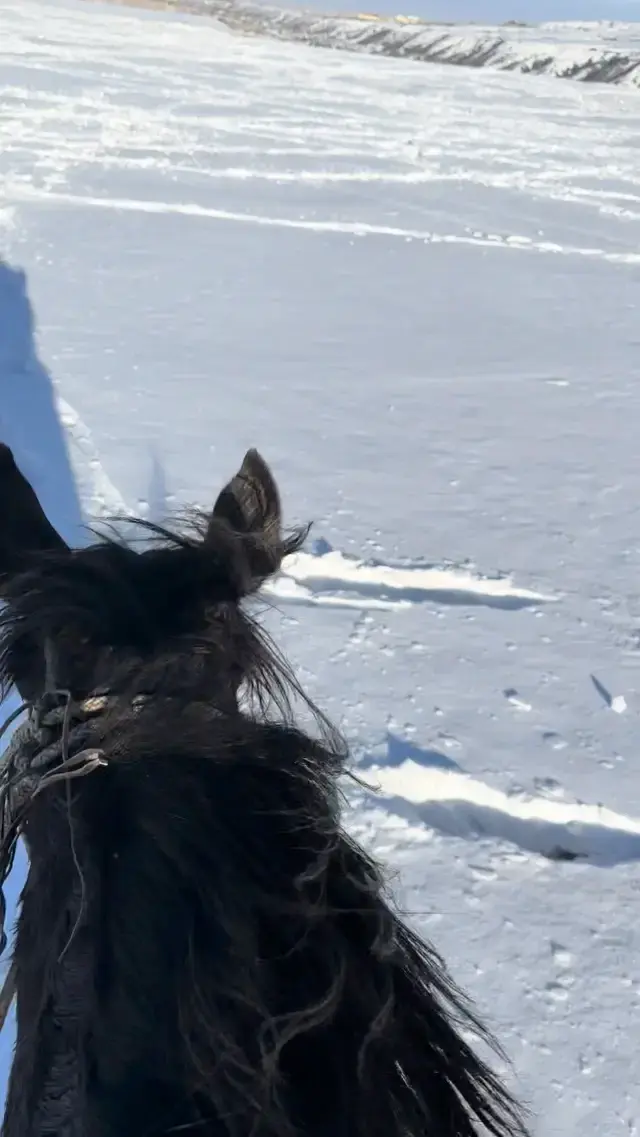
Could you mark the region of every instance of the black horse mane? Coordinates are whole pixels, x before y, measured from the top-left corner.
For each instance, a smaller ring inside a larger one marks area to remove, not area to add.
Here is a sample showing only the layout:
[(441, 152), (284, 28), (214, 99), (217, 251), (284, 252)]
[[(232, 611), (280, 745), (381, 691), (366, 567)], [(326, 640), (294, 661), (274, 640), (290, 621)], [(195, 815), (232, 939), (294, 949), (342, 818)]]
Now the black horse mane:
[[(140, 1081), (147, 1086), (142, 1128), (133, 1128), (140, 1105), (127, 1096), (125, 1125), (110, 1094), (111, 1137), (170, 1131), (167, 1118), (195, 1133), (257, 1137), (472, 1137), (484, 1131), (497, 1137), (526, 1133), (522, 1114), (498, 1078), (463, 1038), (464, 1031), (498, 1051), (434, 951), (409, 928), (388, 901), (382, 869), (341, 827), (341, 779), (347, 772), (345, 744), (301, 688), (244, 604), (287, 554), (298, 550), (305, 534), (268, 540), (223, 519), (200, 518), (187, 534), (141, 523), (153, 546), (142, 550), (111, 536), (83, 550), (38, 551), (21, 573), (4, 582), (0, 632), (0, 682), (27, 688), (43, 640), (55, 644), (59, 683), (82, 695), (108, 692), (111, 707), (95, 721), (93, 741), (108, 758), (108, 767), (84, 780), (76, 796), (79, 855), (103, 865), (102, 876), (88, 874), (88, 913), (104, 940), (94, 951), (95, 984), (87, 998), (99, 1085), (118, 1086), (128, 1077), (125, 1057), (135, 1049)], [(187, 1113), (164, 1108), (156, 1118), (148, 1088), (159, 1073), (180, 1086)], [(24, 986), (38, 987), (31, 926), (29, 915), (17, 941), (16, 958)], [(19, 1041), (8, 1107), (10, 1115), (33, 1073)], [(26, 832), (33, 864), (42, 843), (44, 797)], [(316, 738), (296, 725), (293, 708), (302, 696), (320, 727)], [(113, 974), (119, 975), (118, 1015), (101, 1000)], [(54, 926), (49, 954), (58, 951)]]

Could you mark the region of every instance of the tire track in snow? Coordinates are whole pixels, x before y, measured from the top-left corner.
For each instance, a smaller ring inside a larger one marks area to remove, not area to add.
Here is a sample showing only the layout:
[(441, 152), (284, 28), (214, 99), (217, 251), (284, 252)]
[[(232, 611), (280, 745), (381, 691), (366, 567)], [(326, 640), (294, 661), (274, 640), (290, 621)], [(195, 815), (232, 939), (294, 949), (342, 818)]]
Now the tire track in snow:
[(540, 255), (573, 256), (603, 261), (608, 263), (635, 265), (640, 264), (640, 251), (615, 252), (596, 247), (569, 246), (550, 241), (539, 241), (517, 234), (488, 234), (482, 233), (463, 235), (353, 221), (316, 220), (270, 216), (263, 214), (239, 212), (203, 206), (194, 202), (167, 202), (148, 199), (110, 198), (76, 194), (15, 183), (4, 185), (5, 199), (15, 204), (37, 202), (127, 212), (136, 212), (157, 215), (171, 215), (322, 233), (330, 233), (361, 237), (385, 237), (419, 241), (427, 245), (445, 244), (497, 249), (503, 251), (531, 253)]
[[(393, 764), (362, 762), (359, 769), (367, 786), (377, 791), (375, 800), (391, 813), (445, 835), (473, 841), (492, 841), (506, 844), (557, 861), (583, 860), (602, 868), (640, 860), (640, 818), (619, 813), (602, 805), (567, 801), (543, 795), (508, 794), (472, 777), (434, 751), (424, 751), (420, 761), (412, 757)], [(390, 753), (394, 743), (389, 740)]]
[(516, 586), (508, 576), (483, 577), (462, 569), (427, 566), (396, 567), (379, 563), (367, 563), (334, 550), (321, 553), (299, 553), (286, 559), (280, 575), (264, 589), (266, 594), (281, 602), (311, 606), (326, 606), (365, 610), (403, 610), (422, 603), (477, 606), (506, 610), (529, 608), (556, 601), (556, 597)]

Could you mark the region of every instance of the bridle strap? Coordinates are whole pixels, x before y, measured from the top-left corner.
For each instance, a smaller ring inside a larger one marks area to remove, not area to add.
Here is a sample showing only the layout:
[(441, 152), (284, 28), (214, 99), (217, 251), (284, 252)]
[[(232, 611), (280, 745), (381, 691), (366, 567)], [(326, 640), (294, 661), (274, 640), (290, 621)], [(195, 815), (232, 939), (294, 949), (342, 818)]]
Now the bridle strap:
[(16, 993), (17, 985), (17, 967), (14, 959), (12, 959), (6, 976), (0, 992), (0, 1033), (3, 1029), (7, 1016)]
[[(12, 865), (16, 843), (33, 800), (44, 790), (57, 783), (85, 776), (108, 764), (104, 751), (94, 747), (83, 748), (72, 754), (68, 751), (73, 730), (72, 723), (87, 730), (88, 721), (105, 711), (110, 701), (108, 696), (93, 696), (74, 706), (69, 692), (55, 688), (55, 671), (53, 654), (45, 652), (47, 673), (44, 697), (36, 704), (24, 703), (9, 715), (0, 728), (0, 739), (25, 709), (30, 711), (28, 721), (15, 732), (8, 749), (3, 756), (4, 771), (0, 766), (0, 819), (2, 826), (0, 850), (0, 952), (4, 950), (7, 940), (4, 924), (6, 909), (2, 886)], [(17, 989), (17, 966), (13, 958), (0, 992), (0, 1033), (3, 1028)], [(12, 818), (11, 795), (28, 787), (27, 792)], [(24, 769), (15, 769), (20, 750), (33, 751)], [(47, 744), (45, 736), (57, 727), (61, 727), (61, 736), (57, 742)], [(47, 758), (61, 759), (57, 764), (47, 767)]]
[(54, 642), (51, 637), (47, 636), (44, 641), (45, 679), (45, 685), (44, 690), (46, 695), (57, 690), (56, 673), (56, 651)]

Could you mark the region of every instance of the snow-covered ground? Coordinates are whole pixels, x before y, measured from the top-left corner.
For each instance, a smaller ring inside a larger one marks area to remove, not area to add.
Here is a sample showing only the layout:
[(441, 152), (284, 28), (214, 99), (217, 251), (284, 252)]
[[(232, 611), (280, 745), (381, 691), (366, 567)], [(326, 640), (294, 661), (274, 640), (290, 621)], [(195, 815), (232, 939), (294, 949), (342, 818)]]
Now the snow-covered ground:
[[(336, 53), (230, 34), (214, 22), (64, 0), (0, 0), (0, 344), (0, 435), (13, 443), (56, 520), (70, 535), (79, 525), (78, 496), (87, 516), (125, 509), (161, 516), (174, 505), (210, 502), (249, 445), (257, 445), (276, 469), (290, 520), (314, 520), (314, 538), (272, 587), (267, 621), (315, 698), (342, 724), (362, 773), (380, 792), (357, 791), (347, 822), (398, 874), (398, 897), (487, 1015), (514, 1061), (516, 1088), (532, 1104), (536, 1137), (629, 1137), (640, 1130), (640, 776), (638, 751), (640, 526), (639, 465), (640, 104), (634, 91)], [(11, 1039), (2, 1039), (4, 1073)]]

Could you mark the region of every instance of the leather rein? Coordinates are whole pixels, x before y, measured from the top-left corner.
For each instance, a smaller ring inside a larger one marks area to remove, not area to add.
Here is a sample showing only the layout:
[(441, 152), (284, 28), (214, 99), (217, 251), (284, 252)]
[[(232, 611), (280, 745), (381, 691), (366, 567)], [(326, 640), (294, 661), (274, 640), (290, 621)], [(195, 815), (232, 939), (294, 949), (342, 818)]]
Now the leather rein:
[[(28, 718), (16, 728), (0, 761), (0, 955), (7, 947), (5, 884), (14, 862), (17, 843), (32, 804), (38, 795), (53, 785), (85, 776), (107, 765), (107, 759), (103, 751), (94, 747), (83, 747), (91, 732), (91, 721), (103, 713), (113, 700), (110, 696), (95, 696), (76, 703), (67, 690), (50, 689), (35, 703), (24, 703), (9, 715), (0, 729), (0, 739), (24, 711), (28, 711)], [(16, 968), (13, 960), (0, 991), (0, 1032), (3, 1027), (16, 991)]]

